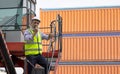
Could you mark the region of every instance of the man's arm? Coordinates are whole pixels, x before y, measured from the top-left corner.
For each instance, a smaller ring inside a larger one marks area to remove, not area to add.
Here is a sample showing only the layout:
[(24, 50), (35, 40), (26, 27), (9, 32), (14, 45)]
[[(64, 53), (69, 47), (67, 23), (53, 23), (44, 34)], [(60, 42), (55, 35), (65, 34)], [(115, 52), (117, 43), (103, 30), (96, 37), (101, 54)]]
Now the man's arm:
[(26, 30), (25, 30), (24, 34), (24, 38), (27, 42), (28, 41), (33, 39), (33, 35), (30, 33), (28, 29)]
[(41, 32), (42, 39), (44, 39), (48, 40), (53, 37), (55, 36), (52, 34), (52, 33), (48, 35)]
[(42, 39), (44, 39), (48, 40), (49, 35), (45, 34), (42, 32), (41, 31), (41, 35)]

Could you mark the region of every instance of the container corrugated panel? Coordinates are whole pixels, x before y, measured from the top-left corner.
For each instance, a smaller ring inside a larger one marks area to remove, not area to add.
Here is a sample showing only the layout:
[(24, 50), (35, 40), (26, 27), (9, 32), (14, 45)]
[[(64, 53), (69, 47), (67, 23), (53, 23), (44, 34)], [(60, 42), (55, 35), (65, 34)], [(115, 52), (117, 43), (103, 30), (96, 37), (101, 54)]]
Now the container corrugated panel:
[(47, 46), (49, 43), (49, 41), (43, 40), (42, 42), (43, 46), (43, 50), (41, 51), (46, 52), (47, 52), (48, 48), (48, 46)]
[(99, 37), (95, 36), (95, 37), (93, 36), (91, 37), (67, 37), (63, 38), (63, 43), (62, 58), (61, 60), (64, 61), (120, 61), (120, 53), (119, 55), (120, 51), (120, 37), (118, 36), (99, 36), (101, 37), (97, 36)]
[[(57, 74), (120, 74), (120, 65), (59, 65), (57, 70), (56, 73)], [(54, 74), (52, 71), (50, 74)]]
[[(97, 32), (112, 31), (119, 31), (120, 29), (120, 8), (118, 7), (114, 8), (87, 8), (83, 9), (85, 8), (79, 9), (80, 8), (76, 9), (68, 9), (64, 10), (66, 9), (61, 10), (63, 9), (59, 10), (61, 9), (57, 10), (58, 9), (54, 10), (41, 9), (40, 12), (41, 23), (40, 26), (43, 27), (47, 27), (49, 26), (51, 21), (55, 19), (56, 19), (56, 15), (59, 14), (62, 16), (63, 20), (63, 33), (67, 33), (70, 32), (68, 33), (75, 32), (75, 33), (82, 32)], [(48, 30), (43, 30), (43, 32), (48, 32)]]

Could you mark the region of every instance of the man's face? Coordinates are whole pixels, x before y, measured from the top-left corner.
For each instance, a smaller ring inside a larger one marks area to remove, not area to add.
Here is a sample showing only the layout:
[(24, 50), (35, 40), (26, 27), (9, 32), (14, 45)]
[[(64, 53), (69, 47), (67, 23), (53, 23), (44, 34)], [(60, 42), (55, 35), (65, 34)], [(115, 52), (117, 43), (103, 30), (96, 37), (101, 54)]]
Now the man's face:
[(32, 27), (34, 28), (38, 28), (38, 26), (40, 22), (36, 20), (33, 20), (31, 24)]

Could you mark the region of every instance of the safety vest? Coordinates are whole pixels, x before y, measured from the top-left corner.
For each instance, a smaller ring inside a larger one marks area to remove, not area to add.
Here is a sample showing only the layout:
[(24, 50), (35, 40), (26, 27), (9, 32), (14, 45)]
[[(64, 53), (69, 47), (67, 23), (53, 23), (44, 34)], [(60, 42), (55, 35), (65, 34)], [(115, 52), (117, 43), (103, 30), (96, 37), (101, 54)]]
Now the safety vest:
[[(33, 41), (28, 41), (30, 42), (26, 41), (25, 46), (25, 55), (33, 55), (42, 54), (42, 40), (40, 32), (37, 32), (37, 35), (34, 36)], [(34, 32), (30, 29), (27, 29), (29, 30), (32, 35), (33, 33)]]

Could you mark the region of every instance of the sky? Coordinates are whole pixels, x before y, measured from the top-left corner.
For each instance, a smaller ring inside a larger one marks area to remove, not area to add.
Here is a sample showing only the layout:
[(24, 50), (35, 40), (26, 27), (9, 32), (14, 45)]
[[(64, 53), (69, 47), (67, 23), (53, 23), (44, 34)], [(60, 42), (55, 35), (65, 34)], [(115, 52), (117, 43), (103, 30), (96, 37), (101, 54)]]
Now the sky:
[(53, 8), (51, 9), (56, 8), (58, 8), (56, 9), (61, 8), (73, 8), (88, 7), (93, 7), (108, 6), (120, 6), (120, 0), (37, 0), (36, 13), (37, 16), (41, 15), (39, 13), (40, 8), (47, 9), (45, 8), (49, 9)]

